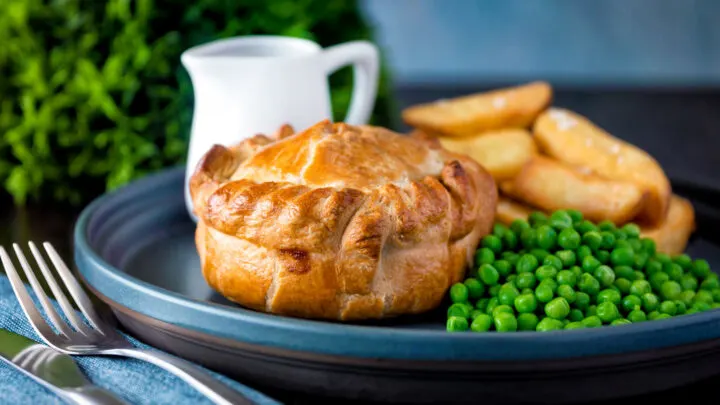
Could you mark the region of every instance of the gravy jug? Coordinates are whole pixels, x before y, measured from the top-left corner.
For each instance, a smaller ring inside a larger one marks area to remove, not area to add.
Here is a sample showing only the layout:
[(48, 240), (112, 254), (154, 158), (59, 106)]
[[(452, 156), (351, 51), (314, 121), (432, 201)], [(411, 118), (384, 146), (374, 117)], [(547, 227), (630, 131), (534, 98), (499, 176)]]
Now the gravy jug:
[(354, 68), (354, 87), (349, 110), (344, 122), (357, 125), (367, 123), (374, 105), (377, 88), (379, 61), (378, 49), (368, 41), (355, 41), (324, 48), (309, 40), (279, 36), (248, 36), (218, 40), (188, 49), (181, 55), (181, 61), (191, 79), (194, 95), (194, 106), (185, 180), (185, 200), (187, 209), (193, 219), (192, 205), (187, 184), (200, 158), (215, 144), (230, 145), (259, 133), (272, 134), (283, 124), (290, 124), (297, 130), (302, 130), (324, 119), (332, 119), (328, 76), (343, 66), (352, 64)]

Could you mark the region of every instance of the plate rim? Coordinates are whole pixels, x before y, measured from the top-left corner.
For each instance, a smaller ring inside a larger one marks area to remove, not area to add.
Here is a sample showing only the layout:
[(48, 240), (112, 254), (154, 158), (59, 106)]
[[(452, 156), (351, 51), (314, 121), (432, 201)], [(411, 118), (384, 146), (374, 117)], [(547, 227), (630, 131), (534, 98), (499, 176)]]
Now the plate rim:
[[(97, 198), (83, 209), (74, 226), (73, 247), (76, 265), (86, 282), (115, 302), (132, 310), (162, 321), (172, 323), (173, 311), (156, 310), (149, 303), (182, 307), (215, 319), (242, 323), (246, 327), (253, 327), (257, 331), (242, 331), (235, 327), (222, 331), (208, 325), (205, 319), (201, 319), (203, 326), (185, 325), (188, 329), (232, 339), (293, 350), (343, 356), (397, 359), (450, 360), (464, 359), (490, 361), (527, 360), (580, 357), (641, 351), (697, 342), (720, 337), (720, 311), (714, 310), (638, 324), (568, 331), (476, 334), (472, 333), (449, 333), (444, 330), (399, 329), (388, 326), (357, 325), (288, 317), (258, 312), (243, 308), (197, 300), (138, 279), (111, 265), (96, 252), (88, 239), (89, 226), (98, 219), (93, 216), (102, 208), (111, 211), (112, 206), (124, 202), (149, 189), (157, 191), (163, 183), (179, 183), (178, 198), (182, 197), (182, 186), (184, 179), (184, 165), (151, 174)], [(98, 283), (114, 283), (121, 288), (107, 292)], [(303, 333), (307, 338), (301, 339), (279, 335)], [(607, 345), (602, 342), (615, 342), (626, 340), (624, 344)], [(631, 350), (628, 343), (638, 345)], [(123, 293), (128, 293), (128, 299), (123, 299)], [(633, 328), (632, 334), (625, 328)]]

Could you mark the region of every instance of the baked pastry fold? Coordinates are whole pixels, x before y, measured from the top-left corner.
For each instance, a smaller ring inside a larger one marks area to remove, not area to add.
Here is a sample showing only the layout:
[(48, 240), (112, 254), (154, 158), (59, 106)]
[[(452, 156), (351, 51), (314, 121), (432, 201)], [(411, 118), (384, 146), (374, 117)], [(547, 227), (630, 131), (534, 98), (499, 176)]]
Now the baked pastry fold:
[(258, 135), (231, 147), (215, 145), (203, 156), (190, 180), (190, 191), (198, 220), (196, 238), (203, 274), (209, 285), (228, 299), (255, 310), (296, 317), (348, 320), (380, 318), (428, 311), (439, 304), (450, 285), (461, 280), (467, 268), (472, 265), (474, 251), (481, 237), (491, 230), (497, 199), (496, 185), (488, 172), (467, 156), (452, 153), (435, 144), (373, 126), (354, 126), (324, 121), (294, 135), (286, 126), (273, 137)]

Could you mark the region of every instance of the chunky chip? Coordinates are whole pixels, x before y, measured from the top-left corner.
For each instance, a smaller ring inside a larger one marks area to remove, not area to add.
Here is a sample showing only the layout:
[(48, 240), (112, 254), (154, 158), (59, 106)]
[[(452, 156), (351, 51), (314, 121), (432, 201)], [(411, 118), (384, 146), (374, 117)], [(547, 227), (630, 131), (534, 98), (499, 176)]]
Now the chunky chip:
[(509, 225), (515, 220), (519, 219), (524, 220), (528, 220), (529, 215), (533, 212), (538, 210), (513, 200), (500, 194), (498, 201), (496, 212), (496, 221)]
[(460, 97), (447, 100), (438, 100), (434, 102), (408, 107), (402, 113), (402, 118), (410, 126), (437, 133), (444, 136), (470, 136), (485, 131), (506, 128), (524, 128), (529, 127), (538, 115), (542, 111), (550, 104), (552, 97), (552, 90), (549, 84), (544, 82), (533, 82), (528, 84)]
[(641, 218), (649, 224), (660, 224), (666, 216), (671, 194), (671, 186), (663, 170), (655, 159), (644, 151), (611, 135), (582, 116), (565, 109), (551, 108), (539, 116), (534, 126), (535, 138), (542, 152), (560, 161), (576, 166), (587, 168), (601, 176), (611, 179), (636, 183), (649, 193), (648, 200), (641, 214)]
[(531, 158), (537, 154), (537, 147), (529, 132), (523, 129), (505, 129), (485, 133), (481, 135), (461, 138), (443, 137), (438, 138), (443, 147), (453, 152), (466, 154), (482, 165), (498, 182), (514, 177)]
[(687, 200), (677, 195), (672, 194), (668, 214), (662, 223), (653, 227), (645, 226), (641, 225), (641, 236), (653, 239), (656, 243), (658, 251), (671, 255), (681, 254), (686, 248), (688, 241), (696, 226), (694, 209), (691, 203)]
[(643, 207), (647, 194), (639, 185), (628, 181), (609, 180), (591, 173), (585, 173), (570, 166), (543, 156), (536, 156), (526, 164), (514, 179), (500, 184), (501, 190), (507, 195), (545, 211), (554, 211), (560, 209), (577, 209), (588, 219), (595, 221), (609, 220), (617, 224), (623, 224), (634, 218)]

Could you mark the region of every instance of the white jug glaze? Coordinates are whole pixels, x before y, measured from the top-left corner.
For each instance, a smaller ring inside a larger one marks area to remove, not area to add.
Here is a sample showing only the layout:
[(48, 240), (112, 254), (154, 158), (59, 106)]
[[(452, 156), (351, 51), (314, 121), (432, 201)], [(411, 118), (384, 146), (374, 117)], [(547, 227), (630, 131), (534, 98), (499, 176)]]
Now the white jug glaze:
[(188, 211), (194, 219), (188, 188), (188, 181), (201, 157), (214, 144), (230, 145), (260, 133), (272, 134), (282, 125), (288, 123), (298, 130), (304, 129), (324, 119), (332, 119), (328, 76), (343, 66), (352, 64), (354, 68), (354, 88), (350, 106), (345, 122), (352, 124), (366, 124), (369, 118), (376, 98), (379, 63), (378, 49), (368, 41), (355, 41), (322, 49), (317, 43), (308, 40), (278, 36), (249, 36), (218, 40), (186, 50), (180, 58), (190, 76), (194, 93), (194, 108), (185, 179), (185, 198)]

